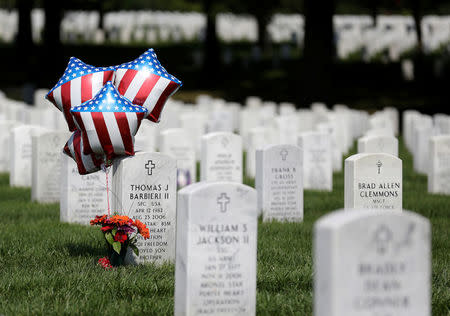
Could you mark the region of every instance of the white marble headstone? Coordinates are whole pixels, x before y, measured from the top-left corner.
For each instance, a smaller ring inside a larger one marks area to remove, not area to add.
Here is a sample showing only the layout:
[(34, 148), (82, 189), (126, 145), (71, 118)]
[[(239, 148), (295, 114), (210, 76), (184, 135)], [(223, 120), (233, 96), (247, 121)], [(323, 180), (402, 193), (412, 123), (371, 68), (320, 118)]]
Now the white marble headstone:
[(256, 152), (256, 162), (257, 170), (255, 182), (258, 196), (258, 211), (262, 213), (264, 221), (276, 220), (283, 221), (301, 222), (303, 219), (303, 182), (302, 175), (303, 169), (301, 149), (297, 146), (291, 145), (272, 145)]
[(211, 111), (208, 118), (207, 123), (206, 129), (208, 133), (219, 132), (228, 132), (232, 133), (234, 130), (234, 119), (233, 112), (229, 108), (224, 106), (218, 109)]
[(438, 135), (440, 136), (435, 136), (430, 139), (429, 157), (430, 165), (428, 171), (428, 192), (433, 193), (438, 193), (443, 194), (450, 195), (450, 135)]
[(445, 114), (441, 113), (437, 113), (433, 115), (433, 121), (434, 125), (436, 128), (438, 133), (441, 134), (450, 134), (450, 115)]
[(178, 198), (177, 223), (177, 242), (175, 276), (175, 315), (255, 315), (256, 305), (256, 264), (257, 242), (257, 222), (256, 193), (254, 189), (245, 185), (230, 182), (202, 183), (191, 185), (179, 191)]
[(186, 130), (194, 145), (196, 157), (196, 160), (199, 160), (201, 155), (201, 138), (204, 134), (206, 130), (207, 116), (206, 114), (194, 112), (180, 114), (180, 127)]
[(315, 128), (315, 113), (312, 111), (308, 109), (299, 109), (297, 112), (298, 132), (304, 132), (313, 131)]
[(134, 137), (135, 141), (134, 145), (135, 151), (139, 151), (152, 152), (156, 150), (156, 144), (157, 146), (156, 137), (158, 133), (157, 130), (157, 125), (149, 120), (143, 120), (138, 130), (136, 135)]
[[(61, 170), (60, 205), (60, 221), (65, 222), (89, 225), (90, 220), (94, 219), (96, 215), (100, 215), (107, 214), (108, 203), (107, 196), (106, 175), (104, 171), (99, 171), (85, 175), (80, 175), (76, 164), (74, 160), (61, 152), (61, 161), (62, 165)], [(111, 173), (109, 173), (109, 185), (110, 195), (112, 195), (111, 190)]]
[(9, 151), (10, 147), (10, 133), (12, 129), (22, 124), (18, 122), (10, 120), (5, 120), (0, 122), (0, 148), (3, 148), (0, 151), (0, 172), (8, 172), (10, 165), (10, 155)]
[(364, 153), (351, 156), (345, 160), (345, 209), (359, 208), (389, 210), (402, 210), (402, 192), (403, 188), (402, 177), (402, 160), (392, 155), (383, 153)]
[(146, 240), (139, 236), (137, 245), (140, 253), (138, 258), (130, 251), (127, 256), (126, 261), (134, 263), (144, 263), (153, 262), (159, 264), (166, 262), (173, 262), (175, 258), (176, 202), (176, 160), (170, 156), (159, 153), (138, 152), (135, 156), (118, 159), (114, 161), (112, 176), (113, 187), (112, 210), (119, 213), (141, 221), (150, 229), (150, 239)]
[(216, 133), (211, 133), (203, 136), (202, 141), (201, 170), (200, 176), (202, 181), (229, 181), (242, 183), (243, 173), (242, 167), (243, 163), (242, 160), (243, 156), (242, 145), (242, 140), (240, 136), (235, 134), (223, 132), (218, 132)]
[(298, 127), (298, 117), (294, 115), (284, 116), (276, 117), (274, 121), (277, 134), (278, 138), (278, 144), (288, 144), (295, 145), (297, 141)]
[(398, 157), (398, 141), (396, 137), (390, 136), (366, 136), (358, 139), (358, 144), (357, 142), (358, 149), (358, 153), (387, 153)]
[(60, 198), (61, 157), (61, 153), (65, 144), (70, 136), (70, 132), (48, 132), (36, 136), (32, 136), (32, 184), (31, 197), (32, 201), (47, 203), (54, 203), (59, 202)]
[(412, 145), (413, 140), (412, 129), (414, 125), (415, 120), (419, 119), (421, 114), (417, 111), (413, 110), (405, 110), (402, 115), (402, 134), (405, 140), (405, 143), (407, 147), (411, 152), (413, 148), (413, 143)]
[(415, 171), (419, 173), (426, 174), (428, 171), (430, 161), (429, 160), (430, 147), (429, 149), (430, 139), (434, 136), (438, 134), (438, 130), (433, 127), (429, 126), (421, 126), (423, 127), (414, 128), (413, 133), (415, 141), (414, 140), (413, 159), (413, 166)]
[(263, 148), (267, 143), (267, 136), (266, 129), (261, 127), (256, 127), (258, 128), (253, 128), (249, 130), (248, 136), (248, 144), (246, 154), (246, 176), (250, 178), (255, 178), (256, 166), (256, 150)]
[(32, 163), (32, 136), (37, 136), (50, 130), (36, 126), (24, 125), (13, 128), (10, 134), (10, 141), (9, 156), (10, 169), (9, 167), (10, 175), (9, 179), (10, 181), (10, 186), (15, 187), (31, 187), (32, 183), (31, 179), (32, 177), (32, 171), (31, 167)]
[(324, 190), (328, 191), (332, 191), (332, 160), (331, 135), (326, 132), (306, 132), (299, 135), (298, 138), (298, 146), (302, 149), (303, 155), (303, 175), (304, 189)]
[(254, 109), (246, 108), (241, 111), (240, 110), (239, 125), (239, 132), (243, 140), (243, 144), (244, 148), (247, 148), (248, 144), (248, 134), (250, 130), (250, 129), (261, 126), (260, 125), (259, 118), (259, 111), (258, 111)]
[(192, 183), (196, 182), (196, 170), (195, 149), (192, 140), (189, 136), (187, 130), (179, 128), (180, 129), (170, 129), (166, 130), (160, 134), (161, 138), (160, 145), (160, 152), (171, 156), (175, 158), (177, 162), (177, 188), (181, 188)]
[(294, 115), (295, 117), (296, 109), (294, 103), (282, 102), (279, 105), (279, 112), (280, 116), (290, 115)]
[(375, 212), (371, 210), (357, 209), (349, 211), (337, 211), (323, 217), (316, 222), (314, 230), (314, 316), (431, 316), (431, 230), (429, 220), (411, 211), (395, 212)]
[(339, 143), (339, 137), (337, 125), (335, 121), (333, 121), (329, 123), (321, 123), (317, 125), (317, 130), (329, 133), (331, 142), (332, 152), (333, 157), (332, 160), (333, 167), (333, 171), (338, 172), (342, 171), (342, 166), (343, 154), (341, 147)]

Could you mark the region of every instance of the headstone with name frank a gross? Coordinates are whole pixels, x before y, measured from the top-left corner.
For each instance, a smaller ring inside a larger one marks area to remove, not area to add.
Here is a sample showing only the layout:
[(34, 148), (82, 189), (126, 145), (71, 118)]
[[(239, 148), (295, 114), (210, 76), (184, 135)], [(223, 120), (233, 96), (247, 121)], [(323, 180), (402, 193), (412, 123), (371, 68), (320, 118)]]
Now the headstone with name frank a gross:
[(351, 156), (345, 160), (345, 208), (350, 209), (357, 208), (387, 210), (402, 210), (402, 160), (392, 155), (383, 153), (364, 153)]
[(256, 305), (256, 265), (257, 243), (257, 210), (256, 191), (252, 188), (245, 185), (231, 182), (200, 182), (189, 186), (179, 191), (178, 196), (177, 227), (177, 241), (175, 273), (175, 315), (255, 315)]
[(217, 132), (204, 135), (202, 139), (201, 167), (200, 174), (201, 181), (228, 181), (242, 183), (243, 177), (243, 157), (242, 140), (241, 136), (232, 133), (222, 132)]
[(138, 237), (137, 247), (139, 248), (139, 257), (135, 256), (133, 252), (129, 251), (125, 260), (130, 263), (145, 263), (152, 262), (158, 264), (166, 262), (173, 262), (175, 257), (176, 201), (176, 160), (170, 156), (159, 153), (138, 152), (132, 157), (125, 157), (114, 161), (112, 181), (113, 185), (112, 196), (112, 210), (122, 214), (141, 221), (146, 224), (150, 232), (150, 238), (145, 241), (142, 237)]
[(263, 220), (268, 221), (273, 220), (299, 222), (303, 221), (303, 183), (302, 174), (303, 170), (301, 149), (297, 146), (291, 145), (272, 145), (256, 152), (256, 168), (257, 172), (255, 181), (258, 198), (258, 211), (263, 214)]
[(379, 212), (363, 209), (337, 211), (323, 217), (315, 223), (314, 234), (314, 316), (431, 316), (431, 233), (429, 220), (420, 215), (409, 211), (397, 212)]
[(32, 136), (32, 181), (31, 200), (44, 203), (57, 203), (60, 199), (61, 156), (62, 148), (70, 136), (70, 132), (48, 132), (36, 136)]
[[(61, 170), (60, 209), (60, 221), (65, 222), (89, 225), (90, 220), (94, 219), (96, 215), (106, 214), (108, 205), (107, 197), (106, 174), (102, 170), (86, 175), (80, 175), (76, 163), (69, 157), (62, 153), (61, 161), (62, 165)], [(109, 188), (111, 191), (111, 177), (109, 177)]]

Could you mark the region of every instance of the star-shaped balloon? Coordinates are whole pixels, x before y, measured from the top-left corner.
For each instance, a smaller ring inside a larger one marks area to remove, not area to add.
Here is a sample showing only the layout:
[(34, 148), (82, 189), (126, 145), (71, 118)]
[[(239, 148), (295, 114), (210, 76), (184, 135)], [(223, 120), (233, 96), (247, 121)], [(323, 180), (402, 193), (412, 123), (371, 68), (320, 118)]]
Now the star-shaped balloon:
[(73, 159), (76, 162), (79, 173), (83, 175), (95, 172), (101, 169), (101, 165), (103, 161), (102, 157), (94, 154), (93, 153), (86, 155), (83, 152), (83, 141), (81, 131), (76, 130), (72, 135), (66, 144), (64, 148), (63, 152)]
[(112, 160), (115, 156), (124, 155), (134, 155), (134, 137), (147, 111), (144, 107), (134, 105), (127, 99), (119, 94), (117, 90), (109, 80), (93, 99), (75, 107), (71, 110), (75, 123), (82, 133), (84, 147), (82, 152), (87, 155), (92, 153), (106, 157), (107, 162)]
[(120, 93), (135, 104), (145, 107), (148, 112), (147, 118), (154, 122), (158, 122), (165, 103), (170, 96), (175, 93), (182, 84), (180, 80), (169, 74), (159, 62), (153, 49), (149, 49), (134, 61), (122, 64), (116, 67), (116, 72), (114, 80), (114, 84)]
[(74, 57), (71, 57), (67, 67), (63, 75), (55, 86), (45, 97), (50, 101), (61, 111), (62, 111), (67, 122), (70, 131), (74, 131), (76, 128), (72, 116), (70, 112), (71, 108), (78, 106), (91, 99), (97, 94), (107, 81), (111, 81), (114, 74), (115, 67), (97, 67), (89, 65)]

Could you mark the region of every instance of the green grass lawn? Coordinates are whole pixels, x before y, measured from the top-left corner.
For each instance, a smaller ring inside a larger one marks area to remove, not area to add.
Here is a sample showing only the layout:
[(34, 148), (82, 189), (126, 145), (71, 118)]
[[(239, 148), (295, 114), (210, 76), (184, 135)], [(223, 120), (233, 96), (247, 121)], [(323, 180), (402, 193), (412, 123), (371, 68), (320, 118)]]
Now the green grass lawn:
[[(102, 236), (98, 228), (59, 223), (59, 204), (39, 204), (30, 202), (30, 189), (10, 189), (7, 174), (0, 174), (0, 214), (2, 221), (0, 236), (0, 315), (37, 314), (50, 314), (119, 315), (124, 314), (173, 315), (174, 265), (157, 266), (147, 265), (122, 267), (113, 271), (105, 271), (96, 265), (96, 261), (105, 254)], [(344, 173), (336, 173), (334, 177), (334, 189), (331, 193), (306, 191), (304, 195), (305, 222), (299, 224), (259, 223), (258, 238), (257, 315), (312, 315), (312, 234), (314, 222), (321, 216), (333, 210), (344, 207)], [(431, 219), (433, 236), (432, 241), (432, 300), (433, 316), (450, 315), (450, 239), (449, 235), (450, 219), (450, 196), (429, 195), (426, 191), (426, 177), (414, 174), (411, 157), (402, 146), (400, 150), (403, 161), (403, 208), (419, 213)], [(246, 183), (252, 184), (252, 180), (246, 178)]]

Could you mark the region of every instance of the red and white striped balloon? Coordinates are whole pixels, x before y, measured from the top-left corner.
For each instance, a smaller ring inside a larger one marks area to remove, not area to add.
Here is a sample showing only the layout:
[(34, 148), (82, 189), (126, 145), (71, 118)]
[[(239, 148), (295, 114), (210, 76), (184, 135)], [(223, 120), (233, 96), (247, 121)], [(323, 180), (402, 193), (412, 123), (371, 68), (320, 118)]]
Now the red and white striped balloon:
[(114, 79), (114, 84), (117, 88), (120, 94), (126, 97), (134, 104), (142, 106), (147, 109), (147, 118), (154, 122), (159, 122), (161, 113), (165, 104), (169, 97), (173, 94), (182, 86), (182, 82), (168, 73), (158, 60), (156, 55), (153, 49), (149, 49), (135, 60), (131, 62), (125, 63), (116, 67), (116, 71)]
[(117, 89), (108, 81), (93, 99), (80, 105), (71, 110), (73, 116), (76, 124), (82, 133), (84, 148), (83, 153), (88, 154), (92, 153), (105, 156), (108, 161), (112, 160), (114, 157), (122, 155), (134, 155), (134, 137), (147, 111), (144, 107), (134, 105), (127, 99), (119, 94)]
[(63, 152), (73, 159), (77, 163), (78, 172), (82, 175), (92, 173), (100, 170), (102, 165), (103, 161), (102, 157), (92, 153), (87, 155), (83, 153), (83, 141), (81, 131), (77, 130), (72, 135), (64, 147)]
[(55, 86), (45, 97), (50, 101), (61, 111), (62, 111), (67, 122), (70, 131), (77, 129), (70, 112), (71, 108), (78, 106), (87, 101), (93, 98), (104, 85), (108, 81), (112, 80), (113, 78), (115, 67), (95, 67), (84, 63), (80, 60), (74, 57), (71, 57), (68, 65), (63, 75)]

